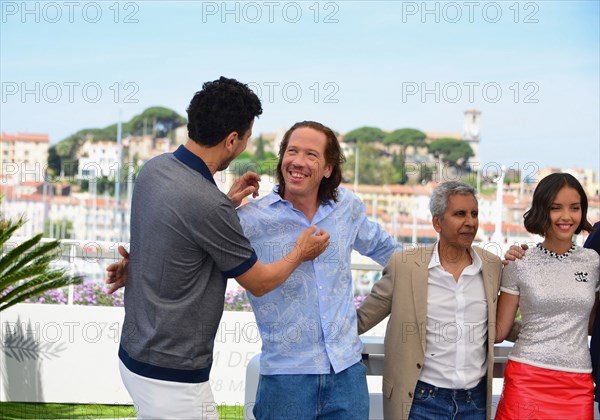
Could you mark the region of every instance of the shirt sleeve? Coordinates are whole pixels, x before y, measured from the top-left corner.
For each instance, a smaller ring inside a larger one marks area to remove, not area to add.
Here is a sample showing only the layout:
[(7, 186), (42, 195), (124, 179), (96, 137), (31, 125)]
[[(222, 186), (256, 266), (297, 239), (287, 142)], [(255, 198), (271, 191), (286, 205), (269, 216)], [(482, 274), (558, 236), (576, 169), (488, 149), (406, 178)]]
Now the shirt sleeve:
[(243, 274), (251, 268), (257, 262), (257, 257), (249, 241), (244, 235), (238, 215), (232, 205), (222, 203), (215, 206), (210, 213), (205, 215), (202, 228), (195, 231), (196, 240), (200, 245), (214, 260), (218, 268), (226, 278), (236, 277)]
[(595, 290), (596, 292), (600, 291), (600, 255), (596, 255), (597, 259), (596, 259), (598, 263), (597, 262), (597, 267), (596, 274), (597, 272), (596, 281), (596, 286)]
[[(593, 225), (594, 230), (590, 233), (585, 242), (584, 247), (585, 248), (591, 249), (595, 250), (600, 255), (600, 222), (598, 222)], [(600, 290), (600, 276), (599, 274), (596, 284), (596, 291)]]
[(598, 222), (594, 225), (594, 229), (590, 234), (586, 240), (583, 248), (587, 248), (595, 250), (599, 255), (600, 253), (600, 222)]
[(393, 253), (402, 250), (402, 245), (393, 240), (391, 236), (381, 228), (379, 224), (367, 218), (365, 205), (355, 194), (351, 195), (353, 201), (352, 206), (353, 219), (355, 220), (358, 227), (356, 236), (354, 241), (353, 248), (361, 254), (371, 258), (383, 266), (387, 265), (390, 258)]
[(500, 291), (513, 295), (520, 295), (520, 288), (518, 283), (517, 266), (518, 263), (514, 261), (510, 261), (504, 268), (502, 272), (502, 275)]

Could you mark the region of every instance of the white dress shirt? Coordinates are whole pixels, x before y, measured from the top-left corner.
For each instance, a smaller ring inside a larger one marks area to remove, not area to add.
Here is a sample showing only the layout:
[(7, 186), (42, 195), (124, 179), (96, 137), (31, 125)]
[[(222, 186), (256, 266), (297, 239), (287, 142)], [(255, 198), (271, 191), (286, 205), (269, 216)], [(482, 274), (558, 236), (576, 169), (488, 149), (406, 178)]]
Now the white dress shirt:
[(420, 380), (438, 387), (454, 389), (469, 389), (475, 387), (487, 373), (487, 350), (485, 346), (487, 339), (487, 304), (482, 273), (482, 263), (478, 255), (470, 248), (472, 263), (464, 269), (457, 281), (442, 267), (439, 257), (438, 242), (435, 246), (429, 266), (425, 361)]

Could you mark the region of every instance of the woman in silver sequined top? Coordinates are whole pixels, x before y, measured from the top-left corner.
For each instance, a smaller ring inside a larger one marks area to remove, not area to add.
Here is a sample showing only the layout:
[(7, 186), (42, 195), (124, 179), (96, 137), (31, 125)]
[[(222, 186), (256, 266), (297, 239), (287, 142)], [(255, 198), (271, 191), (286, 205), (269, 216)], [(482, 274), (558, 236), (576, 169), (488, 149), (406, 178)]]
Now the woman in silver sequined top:
[(524, 214), (524, 225), (529, 232), (543, 236), (545, 241), (526, 251), (523, 259), (511, 262), (504, 268), (497, 310), (496, 342), (502, 342), (514, 321), (517, 309), (520, 309), (522, 325), (518, 339), (510, 354), (504, 377), (504, 386), (496, 416), (496, 420), (530, 418), (562, 418), (593, 419), (593, 381), (591, 375), (592, 367), (588, 347), (588, 328), (597, 308), (600, 277), (600, 257), (595, 251), (573, 245), (573, 235), (593, 229), (587, 218), (588, 199), (579, 182), (571, 175), (557, 172), (541, 180), (534, 193), (531, 209)]

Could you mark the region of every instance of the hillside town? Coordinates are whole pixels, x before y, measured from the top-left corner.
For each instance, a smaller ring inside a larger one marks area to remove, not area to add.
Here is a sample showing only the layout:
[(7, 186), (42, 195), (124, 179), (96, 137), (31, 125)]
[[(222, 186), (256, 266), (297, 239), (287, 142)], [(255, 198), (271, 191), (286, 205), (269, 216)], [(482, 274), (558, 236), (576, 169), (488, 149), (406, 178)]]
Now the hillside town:
[[(480, 225), (477, 240), (481, 243), (496, 242), (502, 250), (515, 243), (528, 243), (540, 241), (525, 231), (522, 222), (523, 214), (528, 208), (537, 182), (552, 172), (569, 172), (581, 182), (590, 199), (589, 218), (593, 221), (600, 220), (600, 196), (596, 170), (588, 168), (541, 167), (534, 162), (522, 163), (506, 168), (495, 162), (480, 162), (481, 145), (479, 129), (481, 113), (475, 109), (464, 112), (463, 132), (423, 132), (425, 137), (421, 146), (386, 144), (379, 140), (371, 144), (385, 160), (403, 153), (406, 180), (401, 184), (366, 185), (360, 182), (352, 167), (358, 168), (357, 143), (348, 142), (348, 133), (339, 135), (351, 176), (342, 185), (358, 194), (366, 206), (368, 215), (383, 226), (397, 241), (404, 243), (432, 243), (438, 238), (431, 225), (428, 205), (431, 192), (440, 181), (460, 179), (477, 187), (479, 194)], [(49, 135), (28, 133), (0, 134), (2, 162), (2, 212), (5, 217), (14, 218), (24, 214), (28, 221), (16, 235), (26, 237), (43, 232), (45, 237), (91, 241), (128, 242), (129, 205), (136, 173), (146, 161), (162, 153), (173, 151), (187, 140), (187, 129), (184, 123), (171, 131), (168, 136), (160, 137), (155, 132), (123, 138), (121, 150), (115, 138), (90, 138), (82, 143), (77, 151), (76, 171), (61, 169), (61, 173), (51, 173), (49, 166)], [(453, 166), (438, 155), (429, 153), (426, 146), (439, 139), (460, 139), (470, 146), (472, 153), (468, 159)], [(234, 161), (228, 170), (215, 176), (219, 189), (227, 191), (240, 170), (254, 170), (257, 165), (247, 161)], [(261, 153), (276, 157), (285, 128), (275, 132), (259, 134)], [(265, 195), (275, 185), (274, 164), (262, 174), (261, 195)], [(257, 141), (249, 141), (248, 153), (257, 153)], [(119, 179), (120, 195), (116, 197), (114, 191)], [(497, 190), (498, 179), (503, 179), (501, 192)], [(498, 208), (499, 192), (502, 206)], [(577, 241), (582, 243), (585, 238), (580, 236)], [(429, 173), (423, 178), (423, 168)]]

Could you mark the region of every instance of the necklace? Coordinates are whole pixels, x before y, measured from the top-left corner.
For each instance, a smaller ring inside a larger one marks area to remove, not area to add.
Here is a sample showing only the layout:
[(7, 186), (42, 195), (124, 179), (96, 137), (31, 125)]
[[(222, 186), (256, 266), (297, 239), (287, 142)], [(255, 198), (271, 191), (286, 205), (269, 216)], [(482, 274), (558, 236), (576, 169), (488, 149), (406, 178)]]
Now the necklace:
[(537, 246), (540, 250), (542, 250), (545, 254), (558, 259), (558, 260), (562, 260), (568, 257), (575, 249), (575, 244), (572, 244), (572, 245), (569, 250), (564, 253), (565, 254), (560, 254), (560, 255), (553, 251), (551, 251), (546, 248), (540, 243), (538, 243)]

